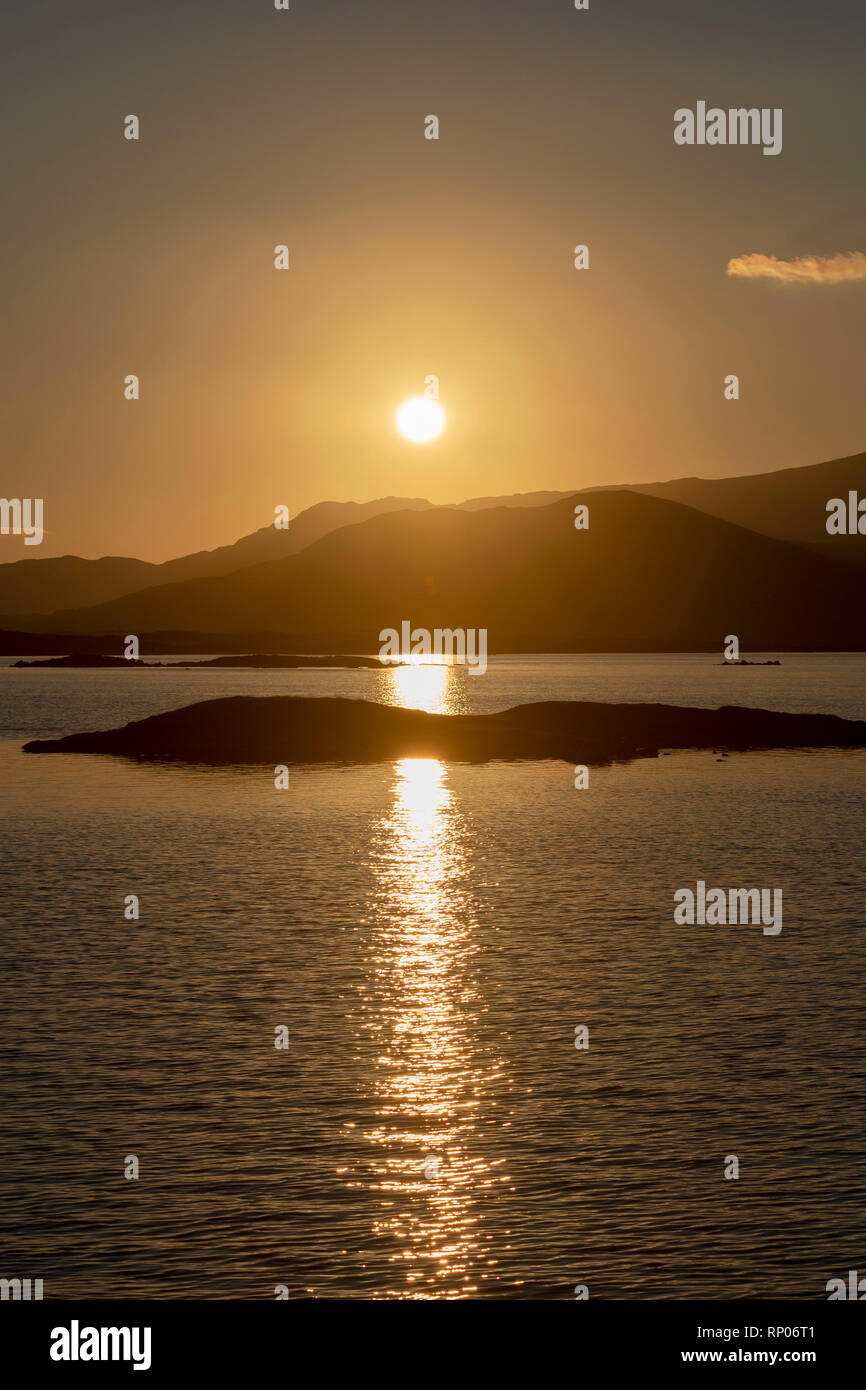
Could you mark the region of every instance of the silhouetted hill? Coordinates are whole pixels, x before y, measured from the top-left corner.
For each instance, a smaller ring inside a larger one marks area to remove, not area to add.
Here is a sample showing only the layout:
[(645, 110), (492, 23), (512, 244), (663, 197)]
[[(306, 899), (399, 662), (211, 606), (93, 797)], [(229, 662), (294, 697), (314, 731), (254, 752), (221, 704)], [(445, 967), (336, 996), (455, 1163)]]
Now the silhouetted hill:
[(105, 557), (95, 560), (88, 560), (72, 555), (43, 558), (33, 556), (0, 565), (0, 613), (10, 617), (53, 612), (59, 605), (89, 606), (145, 587), (160, 567), (142, 560), (120, 557)]
[(293, 554), (337, 527), (352, 524), (387, 511), (430, 507), (425, 499), (388, 497), (365, 503), (322, 502), (291, 518), (288, 530), (276, 530), (272, 524), (233, 543), (210, 551), (201, 551), (159, 564), (118, 556), (89, 561), (73, 555), (42, 559), (36, 556), (0, 565), (0, 614), (7, 619), (50, 613), (61, 607), (83, 607), (107, 602), (150, 586), (230, 573), (242, 567)]
[(453, 509), (472, 511), (500, 507), (527, 507), (546, 506), (564, 498), (573, 496), (575, 489), (564, 491), (538, 491), (508, 495), (475, 497), (453, 505)]
[(263, 629), (293, 634), (293, 650), (374, 651), (380, 630), (408, 620), (417, 628), (487, 628), (490, 651), (719, 650), (726, 634), (736, 633), (743, 651), (785, 649), (863, 649), (866, 624), (862, 601), (864, 578), (843, 565), (666, 500), (637, 493), (606, 491), (579, 495), (590, 507), (590, 530), (574, 530), (572, 498), (544, 507), (467, 511), (448, 509), (392, 513), (332, 532), (298, 554), (221, 577), (158, 587), (94, 608), (52, 614), (42, 625), (61, 632), (144, 632), (166, 628), (254, 633)]
[[(817, 464), (755, 474), (713, 479), (686, 477), (658, 483), (617, 484), (585, 491), (632, 491), (673, 500), (767, 536), (809, 546), (831, 558), (857, 565), (866, 565), (866, 536), (831, 536), (826, 532), (827, 502), (832, 498), (846, 498), (852, 489), (862, 498), (866, 497), (866, 452)], [(539, 506), (570, 496), (572, 492), (535, 492), (507, 497), (480, 497), (459, 504), (461, 509), (476, 509), (492, 506)]]
[[(431, 509), (427, 500), (388, 497), (367, 503), (322, 502), (294, 517), (287, 533), (268, 525), (230, 545), (188, 555), (159, 565), (119, 556), (87, 561), (75, 556), (41, 559), (34, 556), (0, 565), (0, 625), (35, 631), (42, 625), (31, 619), (64, 608), (86, 608), (134, 593), (148, 587), (228, 574), (242, 568), (295, 554), (333, 530), (393, 511)], [(618, 485), (586, 491), (632, 491), (676, 501), (762, 534), (809, 546), (831, 559), (866, 568), (866, 536), (829, 537), (826, 531), (826, 504), (830, 497), (846, 497), (851, 489), (866, 497), (866, 453), (815, 465), (723, 479), (683, 478), (661, 483)], [(570, 492), (538, 491), (523, 494), (475, 497), (453, 505), (455, 511), (542, 507), (574, 495)]]
[(365, 521), (371, 517), (395, 511), (426, 509), (432, 505), (426, 499), (387, 497), (365, 503), (325, 501), (312, 506), (291, 519), (288, 531), (276, 530), (272, 524), (264, 527), (232, 544), (167, 562), (158, 567), (159, 573), (153, 582), (163, 584), (194, 578), (228, 574), (242, 568), (294, 554), (333, 530)]
[(762, 534), (796, 543), (814, 545), (831, 554), (836, 550), (841, 558), (858, 560), (866, 548), (866, 536), (851, 538), (829, 536), (826, 530), (826, 504), (832, 498), (847, 498), (849, 490), (856, 490), (861, 498), (866, 497), (866, 456), (865, 452), (859, 454), (818, 464), (766, 473), (718, 479), (684, 478), (661, 483), (629, 485), (630, 490), (676, 501)]

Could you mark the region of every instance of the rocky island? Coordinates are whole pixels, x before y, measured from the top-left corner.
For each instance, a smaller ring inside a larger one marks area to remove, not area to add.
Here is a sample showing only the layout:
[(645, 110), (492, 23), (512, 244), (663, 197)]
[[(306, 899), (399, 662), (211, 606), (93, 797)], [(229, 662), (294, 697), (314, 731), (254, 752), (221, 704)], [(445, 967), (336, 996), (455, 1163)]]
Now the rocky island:
[[(382, 669), (385, 664), (377, 657), (354, 655), (336, 655), (330, 656), (282, 654), (257, 654), (221, 655), (207, 660), (180, 660), (168, 662), (151, 661), (114, 655), (75, 653), (68, 655), (26, 661), (20, 659), (12, 664), (13, 668), (36, 668), (97, 669), (127, 667), (142, 669), (183, 669), (206, 668), (259, 669)], [(403, 664), (389, 660), (388, 667)]]
[(866, 722), (819, 714), (791, 714), (736, 706), (708, 709), (637, 703), (537, 702), (490, 714), (438, 715), (364, 700), (324, 697), (243, 697), (199, 702), (106, 731), (75, 733), (61, 738), (31, 741), (23, 746), (30, 753), (106, 753), (142, 759), (217, 764), (257, 764), (388, 761), (408, 757), (430, 757), (470, 762), (494, 759), (558, 759), (584, 764), (655, 755), (662, 749), (720, 749), (866, 747)]

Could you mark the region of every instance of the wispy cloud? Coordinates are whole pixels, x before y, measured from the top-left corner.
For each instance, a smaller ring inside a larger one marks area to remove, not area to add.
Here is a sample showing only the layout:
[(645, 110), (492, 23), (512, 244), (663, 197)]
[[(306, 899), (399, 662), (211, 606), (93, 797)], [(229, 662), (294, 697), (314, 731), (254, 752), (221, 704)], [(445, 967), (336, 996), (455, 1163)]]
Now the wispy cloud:
[(773, 256), (756, 253), (734, 258), (729, 261), (727, 267), (727, 275), (745, 278), (766, 278), (787, 283), (841, 283), (866, 279), (866, 254), (860, 252), (838, 253), (830, 257), (807, 256), (789, 260), (780, 260)]

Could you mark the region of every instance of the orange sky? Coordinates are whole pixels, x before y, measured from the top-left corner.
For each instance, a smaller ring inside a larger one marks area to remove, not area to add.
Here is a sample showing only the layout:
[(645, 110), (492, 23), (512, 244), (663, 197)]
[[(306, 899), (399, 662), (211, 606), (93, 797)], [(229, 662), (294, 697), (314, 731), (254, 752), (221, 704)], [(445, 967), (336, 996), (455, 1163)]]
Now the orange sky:
[[(160, 0), (140, 8), (91, 3), (86, 26), (73, 10), (38, 10), (13, 20), (12, 163), (3, 495), (44, 497), (46, 540), (37, 550), (0, 537), (0, 561), (53, 554), (130, 554), (156, 560), (228, 542), (271, 521), (275, 505), (402, 494), (449, 502), (480, 494), (755, 471), (812, 462), (861, 450), (866, 283), (796, 284), (725, 276), (729, 259), (760, 254), (785, 259), (863, 251), (862, 11), (831, 3), (832, 19), (801, 0), (734, 3), (702, 17), (684, 0), (625, 8), (482, 3), (296, 5), (287, 13), (225, 3), (176, 10)], [(784, 152), (770, 160), (754, 148), (688, 149), (673, 144), (673, 110), (697, 100), (785, 108)], [(394, 432), (393, 412), (436, 372), (449, 427), (436, 443), (413, 447)], [(121, 138), (127, 112), (141, 116), (141, 141)], [(288, 242), (292, 269), (273, 270), (273, 247)], [(590, 270), (571, 268), (575, 243), (590, 245)], [(123, 378), (140, 375), (142, 400), (123, 400)], [(726, 373), (741, 376), (741, 400), (723, 400)], [(424, 117), (440, 116), (440, 140), (424, 140)]]

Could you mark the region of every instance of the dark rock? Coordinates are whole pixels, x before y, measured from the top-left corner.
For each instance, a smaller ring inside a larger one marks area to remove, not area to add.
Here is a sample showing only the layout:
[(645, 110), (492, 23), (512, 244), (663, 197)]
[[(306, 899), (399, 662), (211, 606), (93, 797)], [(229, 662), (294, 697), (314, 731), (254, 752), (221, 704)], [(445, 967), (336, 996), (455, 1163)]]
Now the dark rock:
[(437, 715), (366, 701), (341, 698), (235, 697), (197, 703), (104, 732), (83, 733), (26, 743), (25, 752), (104, 752), (146, 759), (209, 763), (372, 762), (424, 756), (460, 761), (499, 759), (559, 759), (586, 764), (657, 754), (660, 748), (750, 749), (784, 747), (866, 747), (866, 723), (822, 714), (793, 714), (731, 706), (715, 710), (651, 704), (611, 704), (580, 702), (538, 702), (484, 715)]

